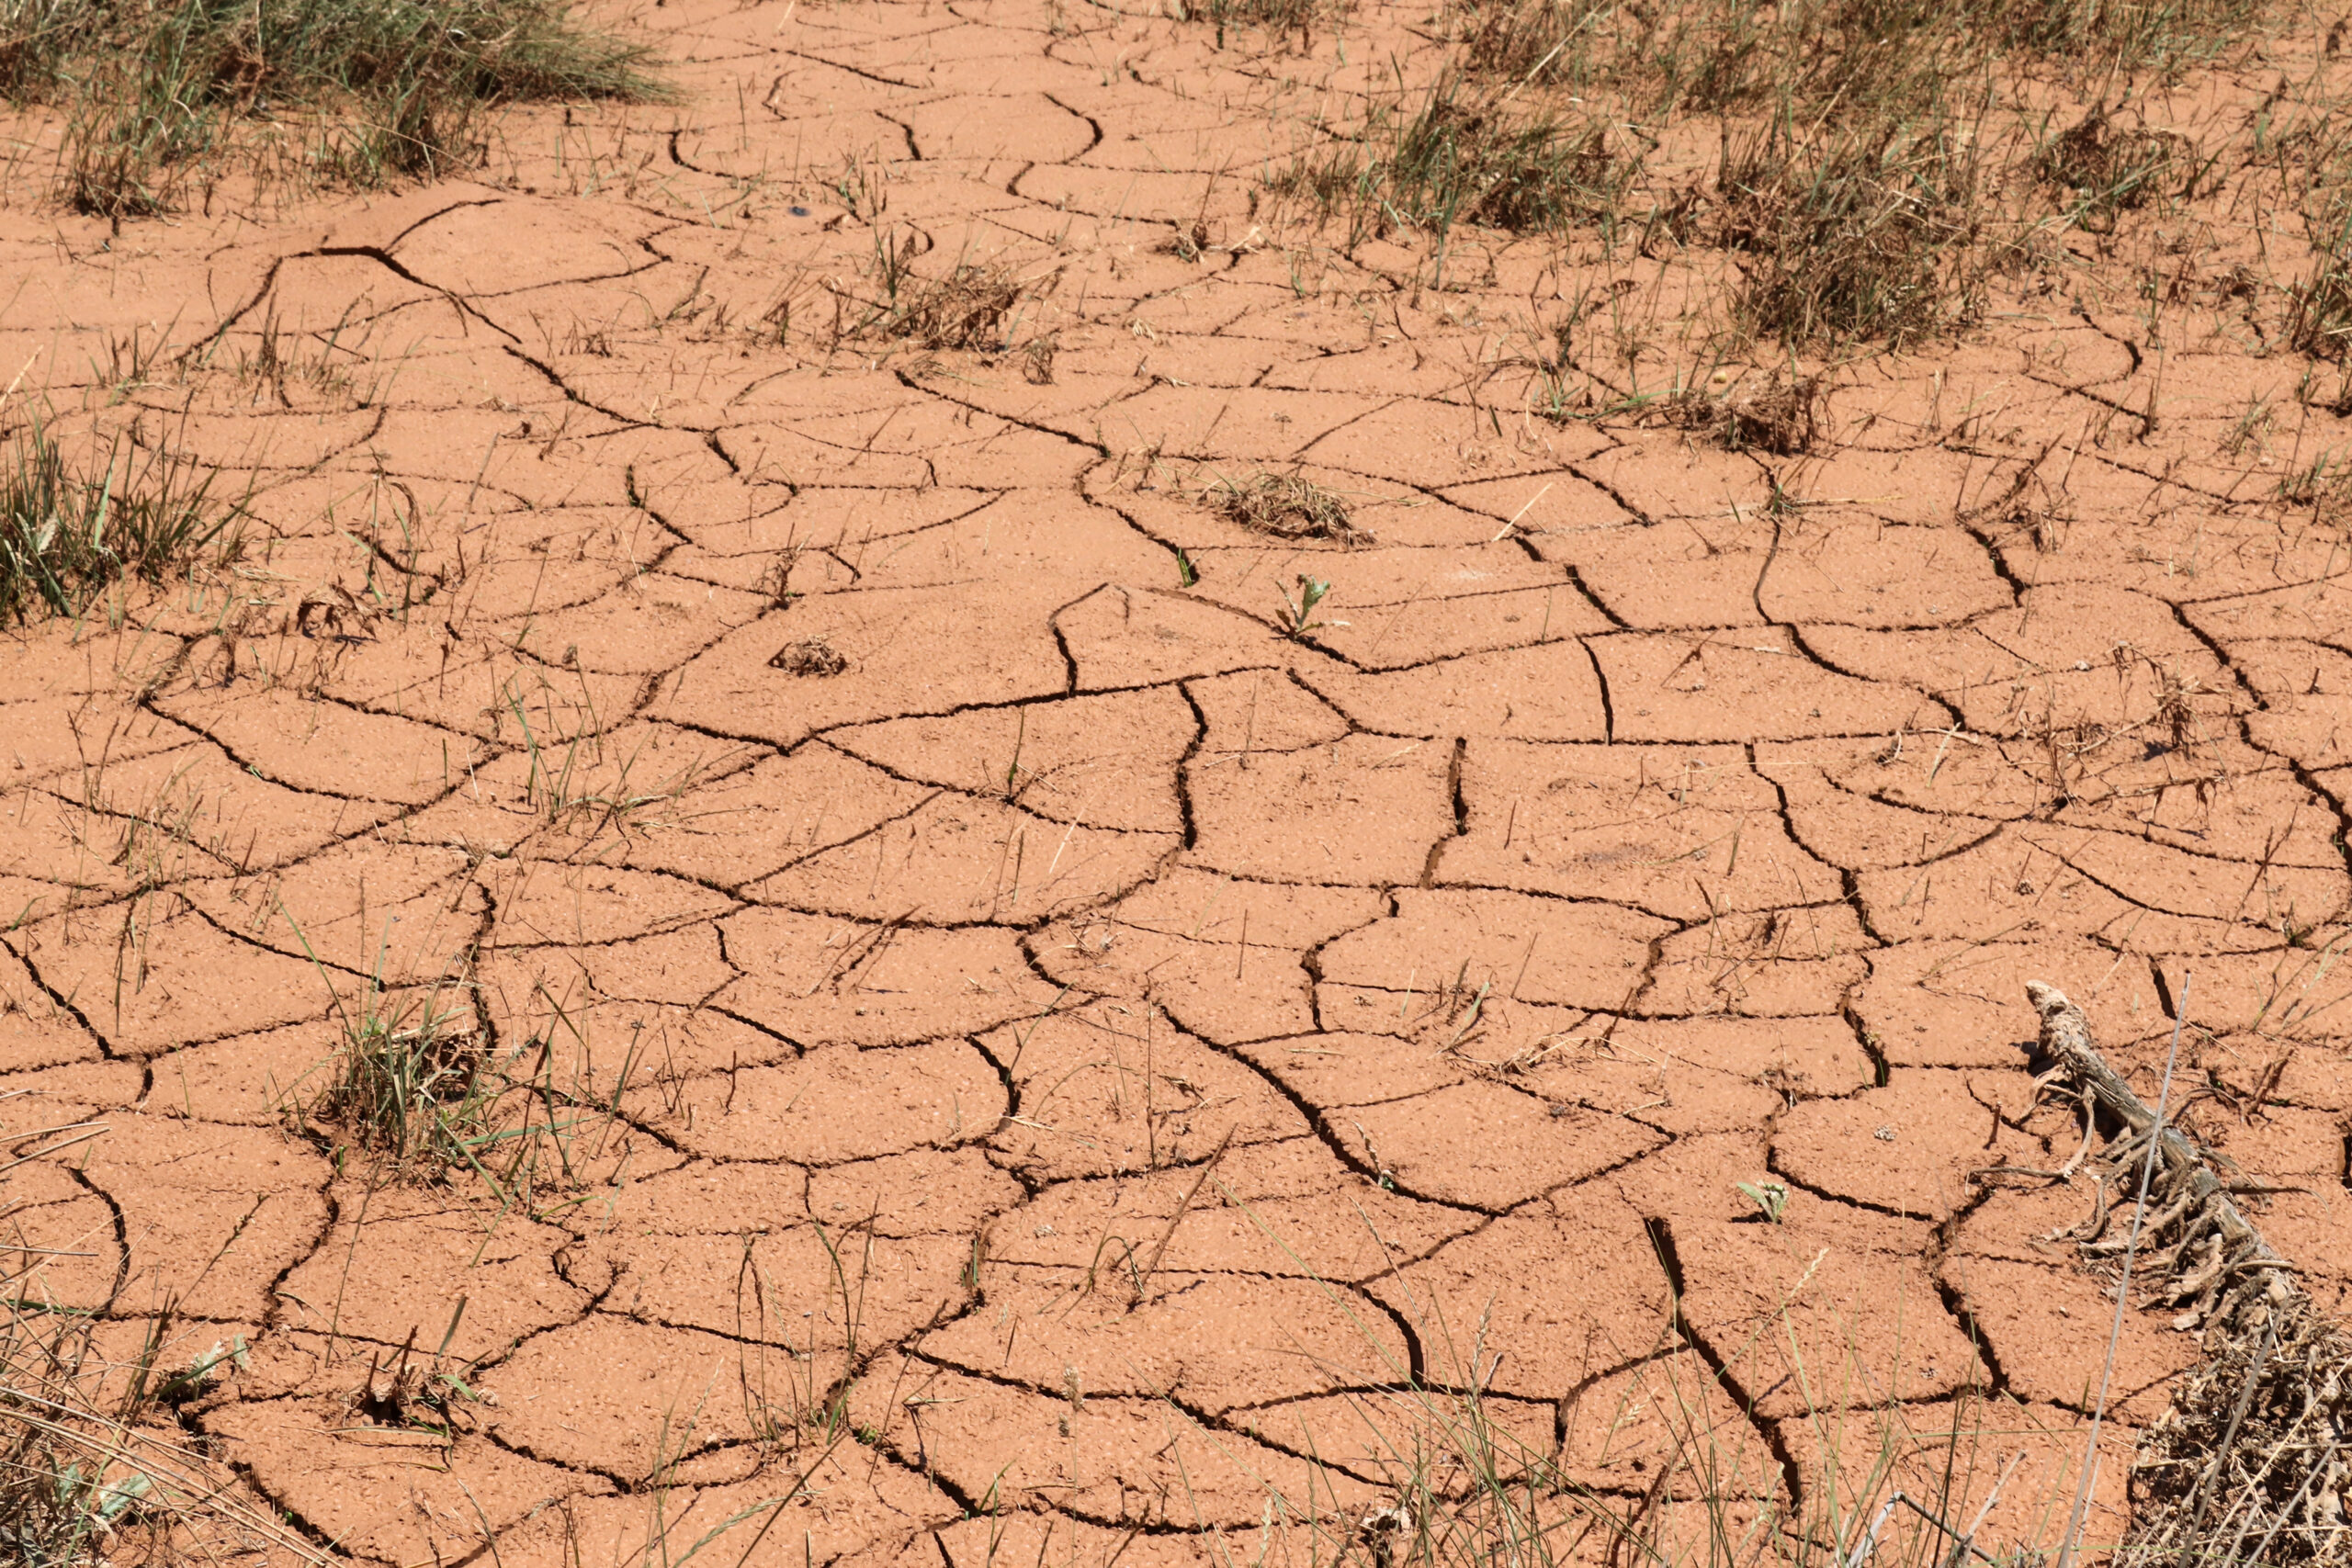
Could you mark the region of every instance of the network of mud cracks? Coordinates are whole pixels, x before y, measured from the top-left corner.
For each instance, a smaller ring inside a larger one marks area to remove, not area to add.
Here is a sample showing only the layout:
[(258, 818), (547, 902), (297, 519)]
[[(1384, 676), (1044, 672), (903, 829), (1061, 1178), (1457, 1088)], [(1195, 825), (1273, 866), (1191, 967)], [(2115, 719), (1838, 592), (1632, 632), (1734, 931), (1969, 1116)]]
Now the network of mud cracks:
[[(2064, 986), (2143, 1073), (2194, 971), (2186, 1057), (2199, 1129), (2267, 1193), (2265, 1230), (2330, 1302), (2345, 1283), (2345, 1067), (2329, 962), (2346, 909), (2343, 549), (2256, 503), (2216, 435), (2277, 364), (2176, 349), (2160, 425), (2093, 419), (2153, 403), (2133, 321), (2053, 304), (1940, 352), (1850, 373), (1831, 400), (1836, 452), (1791, 469), (1637, 423), (1532, 422), (1482, 373), (1550, 264), (1538, 246), (1492, 248), (1446, 292), (1248, 239), (1245, 178), (1283, 62), (1216, 54), (1193, 28), (1008, 4), (923, 7), (672, 6), (658, 14), (699, 97), (676, 132), (584, 131), (523, 116), (488, 184), (332, 203), (275, 221), (103, 227), (11, 212), (1, 366), (256, 480), (245, 561), (115, 619), (35, 626), (0, 653), (0, 1064), (12, 1132), (103, 1122), (86, 1147), (9, 1171), (9, 1224), (49, 1301), (109, 1303), (125, 1353), (168, 1303), (176, 1354), (243, 1337), (251, 1360), (179, 1412), (182, 1426), (315, 1542), (388, 1563), (635, 1560), (663, 1517), (692, 1538), (775, 1496), (725, 1550), (763, 1561), (1132, 1562), (1267, 1547), (1285, 1520), (1355, 1517), (1390, 1496), (1433, 1411), (1473, 1392), (1498, 1448), (1621, 1503), (1722, 1487), (1765, 1497), (1898, 1430), (1923, 1474), (1962, 1448), (1968, 1498), (2027, 1453), (1991, 1530), (2029, 1540), (2070, 1480), (2112, 1299), (2053, 1237), (2084, 1218), (2090, 1187), (1984, 1174), (2062, 1164), (2078, 1125), (2024, 1070), (2029, 976)], [(424, 998), (570, 1095), (531, 1191), (396, 1182), (290, 1126), (358, 1010)], [(840, 192), (757, 197), (759, 170), (836, 168), (881, 146), (890, 209), (940, 253), (1058, 254), (1048, 355), (802, 360), (744, 325), (872, 243)], [(1369, 542), (1271, 541), (1196, 503), (1207, 479), (1263, 467), (1343, 492)], [(2095, 1530), (2114, 1535), (2129, 1446), (2198, 1347), (2153, 1311), (2126, 1322)], [(108, 384), (98, 346), (162, 325), (220, 348), (205, 372)], [(2069, 517), (2013, 524), (1984, 506), (2070, 433)], [(239, 374), (263, 333), (334, 327), (367, 351), (304, 376)], [(1279, 636), (1281, 592), (1307, 571), (1333, 583), (1319, 629)], [(465, 1382), (428, 1410), (390, 1385), (401, 1355)]]

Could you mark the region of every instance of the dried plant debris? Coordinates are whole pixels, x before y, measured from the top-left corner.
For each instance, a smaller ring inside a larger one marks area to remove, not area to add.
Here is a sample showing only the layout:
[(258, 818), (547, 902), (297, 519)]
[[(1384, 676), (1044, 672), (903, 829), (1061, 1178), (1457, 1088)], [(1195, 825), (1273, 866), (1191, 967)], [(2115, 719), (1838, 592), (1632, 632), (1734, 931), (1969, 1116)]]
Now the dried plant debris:
[(1180, 226), (1156, 248), (1163, 254), (1173, 254), (1185, 261), (1199, 261), (1212, 249), (1209, 227), (1204, 221), (1196, 220), (1188, 226)]
[(1424, 95), (1374, 107), (1361, 128), (1273, 174), (1270, 185), (1279, 194), (1300, 198), (1322, 216), (1345, 218), (1353, 239), (1386, 236), (1408, 230), (1441, 237), (1461, 223), (1521, 233), (1555, 230), (1613, 214), (1639, 167), (1639, 158), (1619, 154), (1601, 123), (1535, 111), (1449, 74)]
[[(2352, 1561), (2346, 1504), (2352, 1501), (2352, 1338), (2324, 1314), (2299, 1283), (2296, 1268), (2272, 1249), (2213, 1168), (2213, 1157), (2176, 1126), (2159, 1126), (2156, 1112), (2099, 1056), (2083, 1010), (2052, 987), (2030, 981), (2026, 989), (2041, 1020), (2032, 1066), (2069, 1084), (2084, 1100), (2091, 1125), (2120, 1128), (2096, 1157), (2104, 1169), (2101, 1190), (2135, 1191), (2144, 1165), (2153, 1172), (2131, 1287), (2142, 1306), (2181, 1307), (2174, 1327), (2203, 1332), (2204, 1357), (2176, 1384), (2170, 1406), (2143, 1437), (2131, 1479), (2133, 1530), (2113, 1562), (2134, 1568), (2185, 1562), (2340, 1563)], [(2129, 1243), (2128, 1210), (2102, 1202), (2077, 1235), (2080, 1255), (2094, 1269), (2113, 1268)]]
[(1055, 363), (1059, 348), (1058, 333), (1048, 333), (1033, 338), (1022, 345), (1020, 368), (1025, 380), (1034, 385), (1052, 385), (1055, 380)]
[(1023, 303), (1047, 286), (1052, 276), (1025, 279), (1011, 263), (961, 261), (943, 274), (926, 274), (914, 268), (925, 243), (911, 231), (893, 240), (888, 233), (876, 233), (871, 277), (876, 297), (866, 299), (835, 288), (835, 299), (859, 311), (855, 321), (836, 321), (835, 338), (904, 341), (928, 351), (1001, 352), (1011, 346)]
[(1462, 54), (1468, 71), (1485, 76), (1542, 84), (1568, 81), (1590, 63), (1574, 45), (1590, 30), (1590, 18), (1583, 9), (1561, 0), (1475, 0), (1462, 7)]
[(1180, 0), (1173, 14), (1184, 21), (1211, 23), (1216, 27), (1219, 48), (1224, 48), (1228, 28), (1250, 28), (1271, 34), (1309, 33), (1318, 20), (1344, 16), (1351, 7), (1352, 0)]
[(996, 349), (1006, 342), (1005, 324), (1022, 301), (1026, 287), (1008, 265), (963, 264), (953, 269), (945, 277), (918, 285), (903, 292), (891, 323), (892, 334), (908, 337), (931, 349)]
[(848, 660), (825, 639), (820, 637), (794, 641), (786, 644), (769, 661), (770, 666), (793, 676), (827, 677), (839, 676), (848, 669)]
[(1747, 333), (1793, 344), (1877, 341), (1897, 349), (1973, 324), (1984, 310), (1994, 258), (1984, 241), (1996, 214), (1990, 197), (1996, 173), (1981, 126), (1951, 119), (1917, 124), (1899, 119), (1800, 133), (1781, 125), (1747, 139), (1727, 136), (1715, 181), (1718, 243), (1736, 253), (1742, 279), (1733, 304)]
[(1372, 536), (1352, 524), (1343, 496), (1296, 474), (1284, 475), (1262, 471), (1240, 480), (1222, 477), (1202, 492), (1202, 503), (1227, 520), (1253, 532), (1285, 540), (1320, 540), (1351, 546), (1372, 542)]
[(2053, 480), (2045, 474), (2042, 465), (2057, 444), (2052, 443), (2035, 462), (2026, 464), (1996, 496), (1961, 514), (1961, 523), (1985, 530), (1998, 539), (2028, 542), (2037, 553), (2052, 553), (2063, 546), (2067, 525), (2075, 520), (2075, 505), (2069, 486), (2075, 454), (2071, 452)]
[[(2291, 306), (2287, 333), (2289, 344), (2298, 352), (2322, 361), (2341, 365), (2352, 356), (2352, 209), (2348, 209), (2316, 251), (2309, 276), (2290, 288)], [(2352, 406), (2352, 392), (2338, 393), (2337, 407)]]
[(2118, 126), (2107, 109), (2100, 107), (2049, 143), (2037, 159), (2038, 173), (2052, 183), (2075, 190), (2083, 207), (2079, 219), (2091, 228), (2111, 227), (2116, 212), (2139, 209), (2162, 192), (2166, 176), (2188, 159), (2188, 142), (2176, 133)]
[[(186, 1323), (170, 1309), (146, 1320), (141, 1338), (107, 1340), (107, 1332), (139, 1325), (141, 1319), (115, 1312), (121, 1286), (91, 1309), (69, 1308), (46, 1296), (39, 1276), (25, 1269), (9, 1281), (17, 1287), (0, 1306), (0, 1545), (8, 1561), (45, 1568), (97, 1568), (101, 1565), (219, 1561), (222, 1546), (234, 1542), (234, 1554), (322, 1568), (333, 1560), (254, 1505), (201, 1441), (188, 1442), (170, 1414), (250, 1367), (245, 1339), (236, 1335), (193, 1354)], [(15, 1167), (85, 1146), (107, 1130), (51, 1128), (67, 1135), (19, 1155)], [(20, 1216), (27, 1206), (19, 1196), (11, 1206)]]
[(1827, 431), (1826, 379), (1819, 376), (1786, 376), (1776, 370), (1761, 378), (1738, 378), (1718, 394), (1692, 387), (1669, 395), (1660, 406), (1668, 423), (1700, 433), (1728, 451), (1759, 450), (1782, 457), (1808, 453)]

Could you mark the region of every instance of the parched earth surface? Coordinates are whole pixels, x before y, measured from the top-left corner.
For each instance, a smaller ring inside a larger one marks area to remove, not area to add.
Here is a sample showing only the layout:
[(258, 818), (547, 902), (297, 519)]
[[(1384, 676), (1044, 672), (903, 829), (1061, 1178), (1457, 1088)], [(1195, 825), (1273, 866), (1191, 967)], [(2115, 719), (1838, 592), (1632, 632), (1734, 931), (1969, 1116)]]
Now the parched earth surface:
[[(2029, 977), (2066, 988), (2148, 1092), (2186, 987), (2178, 1105), (2256, 1188), (2266, 1233), (2332, 1303), (2350, 1279), (2344, 1043), (2348, 549), (2339, 530), (2275, 502), (2282, 453), (2228, 438), (2248, 399), (2292, 386), (2213, 291), (2154, 318), (2054, 294), (1932, 353), (1841, 371), (1815, 456), (1737, 455), (1633, 416), (1551, 423), (1528, 412), (1524, 333), (1600, 278), (1672, 296), (1694, 264), (1464, 238), (1441, 287), (1399, 246), (1315, 247), (1261, 208), (1263, 165), (1318, 107), (1386, 69), (1363, 36), (1220, 52), (1206, 27), (1056, 4), (732, 6), (685, 0), (646, 14), (678, 60), (686, 107), (513, 114), (477, 183), (108, 230), (24, 201), (6, 216), (0, 418), (171, 446), (247, 498), (242, 559), (0, 644), (0, 1110), (11, 1135), (102, 1122), (102, 1136), (6, 1173), (21, 1290), (106, 1314), (121, 1355), (165, 1312), (174, 1361), (243, 1337), (251, 1359), (179, 1409), (180, 1426), (320, 1548), (390, 1564), (650, 1562), (742, 1516), (712, 1551), (758, 1562), (1131, 1563), (1280, 1551), (1388, 1499), (1422, 1454), (1443, 1488), (1470, 1410), (1508, 1472), (1539, 1461), (1620, 1514), (1699, 1517), (1702, 1494), (1818, 1505), (1889, 1451), (1917, 1495), (1950, 1460), (1955, 1518), (2022, 1452), (1987, 1536), (2048, 1541), (2096, 1394), (2113, 1299), (2064, 1238), (2112, 1194), (2062, 1179), (2079, 1126), (2026, 1072)], [(323, 1100), (348, 1039), (421, 1031), (514, 1081), (478, 1173), (397, 1179)], [(899, 254), (924, 275), (1006, 265), (1024, 293), (991, 353), (858, 335)], [(2125, 1323), (2092, 1537), (2114, 1540), (2130, 1445), (2198, 1347), (2164, 1305)], [(1201, 501), (1264, 469), (1340, 492), (1368, 541), (1271, 539)], [(1283, 604), (1306, 575), (1331, 585), (1297, 636)]]

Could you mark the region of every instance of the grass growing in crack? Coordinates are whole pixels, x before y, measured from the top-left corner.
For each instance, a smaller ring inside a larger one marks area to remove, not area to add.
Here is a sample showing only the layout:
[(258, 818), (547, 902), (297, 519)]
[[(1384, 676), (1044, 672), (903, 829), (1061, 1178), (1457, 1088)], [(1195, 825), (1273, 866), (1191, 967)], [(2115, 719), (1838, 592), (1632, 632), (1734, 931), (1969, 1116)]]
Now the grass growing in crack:
[(2282, 505), (2297, 510), (2308, 510), (2313, 521), (2322, 526), (2340, 529), (2352, 523), (2352, 458), (2332, 449), (2312, 459), (2309, 465), (2296, 468), (2278, 481), (2276, 495)]
[[(874, 1278), (876, 1232), (873, 1215), (865, 1220), (831, 1229), (815, 1220), (804, 1222), (826, 1255), (825, 1340), (820, 1341), (818, 1317), (805, 1314), (798, 1325), (804, 1337), (797, 1345), (791, 1341), (792, 1320), (786, 1316), (758, 1256), (757, 1237), (744, 1236), (735, 1285), (734, 1320), (740, 1344), (737, 1371), (738, 1393), (750, 1427), (772, 1444), (796, 1451), (815, 1444), (821, 1458), (854, 1432), (852, 1396), (874, 1348), (864, 1337), (867, 1286)], [(780, 1371), (762, 1347), (783, 1345)], [(839, 1304), (839, 1340), (832, 1340), (834, 1302)]]
[[(104, 1354), (97, 1337), (114, 1317), (116, 1299), (68, 1303), (54, 1299), (44, 1271), (51, 1254), (20, 1240), (12, 1267), (0, 1286), (0, 1556), (30, 1568), (95, 1568), (109, 1561), (175, 1562), (218, 1555), (207, 1540), (216, 1529), (288, 1551), (298, 1561), (322, 1564), (326, 1559), (270, 1518), (240, 1504), (203, 1457), (179, 1445), (167, 1424), (170, 1410), (205, 1393), (244, 1359), (243, 1341), (232, 1338), (191, 1358), (175, 1349), (177, 1315), (170, 1302), (149, 1321), (139, 1348), (128, 1363)], [(0, 1166), (0, 1191), (17, 1168), (83, 1145), (107, 1132), (104, 1124), (76, 1123), (14, 1134), (17, 1156)]]
[[(498, 1051), (482, 1017), (477, 987), (469, 978), (447, 978), (393, 992), (382, 981), (384, 949), (355, 996), (346, 998), (282, 904), (278, 909), (329, 989), (341, 1035), (318, 1088), (300, 1100), (288, 1093), (283, 1108), (289, 1129), (331, 1155), (340, 1171), (349, 1153), (375, 1158), (383, 1179), (448, 1182), (469, 1174), (483, 1182), (503, 1207), (537, 1218), (578, 1201), (551, 1196), (588, 1186), (590, 1166), (605, 1158), (620, 1104), (637, 1078), (643, 1047), (635, 1036), (608, 1090), (597, 1089), (584, 1027), (561, 1002), (538, 987), (550, 1014), (510, 1049)], [(560, 1075), (559, 1055), (573, 1065)]]
[(1370, 536), (1351, 523), (1345, 497), (1299, 475), (1283, 475), (1261, 471), (1240, 480), (1221, 476), (1202, 492), (1200, 503), (1227, 520), (1250, 531), (1286, 540), (1319, 540), (1352, 545), (1370, 542)]
[[(527, 692), (520, 681), (510, 681), (503, 690), (505, 714), (512, 716), (522, 737), (527, 765), (521, 795), (526, 807), (553, 829), (593, 840), (611, 829), (626, 835), (645, 829), (695, 787), (714, 766), (724, 765), (700, 754), (664, 773), (643, 768), (648, 741), (640, 735), (624, 753), (599, 726), (584, 679), (581, 698), (567, 714), (556, 706), (561, 695), (544, 678), (538, 683), (541, 722), (534, 726)], [(563, 733), (568, 719), (571, 734), (559, 750), (551, 737)], [(577, 669), (576, 649), (567, 649), (567, 667)]]
[(483, 107), (512, 99), (660, 96), (645, 47), (576, 23), (565, 0), (431, 0), (378, 6), (347, 0), (287, 0), (265, 9), (254, 0), (9, 0), (0, 53), (0, 96), (59, 102), (68, 114), (59, 192), (76, 210), (121, 220), (169, 211), (214, 171), (215, 154), (254, 143), (290, 114), (295, 131), (311, 131), (307, 155), (324, 173), (368, 183), (393, 175), (428, 175), (469, 158), (472, 123)]
[(67, 616), (80, 613), (97, 592), (128, 576), (156, 583), (209, 556), (233, 558), (238, 539), (232, 528), (243, 506), (215, 500), (212, 475), (166, 450), (145, 449), (119, 437), (96, 465), (73, 461), (42, 423), (36, 421), (16, 434), (0, 457), (0, 625), (24, 622), (39, 610)]
[[(1758, 1314), (1740, 1343), (1721, 1345), (1721, 1367), (1682, 1313), (1679, 1269), (1659, 1253), (1671, 1288), (1659, 1318), (1620, 1323), (1625, 1342), (1593, 1347), (1615, 1370), (1585, 1380), (1530, 1440), (1509, 1399), (1488, 1389), (1503, 1357), (1487, 1340), (1484, 1313), (1467, 1337), (1455, 1330), (1444, 1302), (1407, 1293), (1394, 1303), (1410, 1319), (1427, 1365), (1410, 1371), (1388, 1349), (1350, 1292), (1325, 1280), (1241, 1198), (1216, 1180), (1217, 1196), (1245, 1215), (1364, 1336), (1372, 1376), (1327, 1368), (1351, 1430), (1308, 1435), (1306, 1495), (1286, 1495), (1266, 1479), (1268, 1524), (1307, 1535), (1284, 1541), (1291, 1556), (1363, 1568), (1560, 1568), (1596, 1562), (1633, 1568), (1924, 1568), (1980, 1560), (2005, 1568), (2045, 1562), (2064, 1527), (2075, 1433), (2049, 1428), (2020, 1405), (1967, 1381), (1945, 1401), (1912, 1405), (1889, 1398), (1894, 1369), (1863, 1354), (1849, 1328), (1841, 1351), (1813, 1357), (1793, 1294)], [(1738, 1385), (1777, 1373), (1797, 1401), (1774, 1443)], [(1345, 1467), (1350, 1483), (1373, 1483), (1380, 1501), (1340, 1508), (1321, 1455), (1343, 1445), (1356, 1454)], [(1212, 1446), (1221, 1430), (1171, 1411)], [(1803, 1267), (1808, 1250), (1791, 1239), (1791, 1263)], [(1985, 1526), (2006, 1501), (1998, 1535)]]
[[(349, 314), (325, 333), (308, 333), (281, 327), (274, 307), (262, 321), (250, 347), (239, 343), (226, 368), (236, 385), (250, 389), (256, 403), (266, 395), (280, 408), (290, 410), (317, 399), (363, 407), (378, 400), (384, 389), (376, 381), (361, 382), (359, 353), (342, 343)], [(216, 362), (223, 339), (197, 360), (197, 366), (208, 368)]]
[(1970, 325), (1984, 310), (1993, 266), (1984, 243), (1990, 222), (1986, 203), (1987, 156), (1977, 125), (1944, 116), (1917, 126), (1896, 122), (1800, 131), (1792, 117), (1781, 116), (1763, 133), (1726, 142), (1717, 176), (1720, 240), (1737, 254), (1743, 276), (1734, 308), (1744, 332), (1794, 345), (1870, 340), (1899, 348)]
[(1635, 169), (1635, 162), (1617, 155), (1600, 123), (1577, 124), (1516, 107), (1503, 95), (1475, 87), (1461, 74), (1450, 74), (1419, 97), (1374, 107), (1358, 133), (1278, 172), (1271, 183), (1277, 193), (1303, 200), (1321, 220), (1345, 218), (1351, 244), (1408, 230), (1442, 239), (1456, 225), (1474, 225), (1517, 232), (1554, 230), (1612, 215)]
[(344, 1032), (332, 1077), (303, 1111), (307, 1119), (333, 1125), (356, 1147), (383, 1156), (396, 1173), (438, 1174), (481, 1165), (481, 1155), (498, 1140), (503, 1122), (501, 1085), (469, 997), (459, 987), (434, 985), (420, 994), (390, 998), (373, 980), (362, 991), (356, 1010), (342, 1008)]
[[(2292, 288), (2287, 339), (2295, 351), (2340, 367), (2352, 357), (2352, 201), (2332, 215), (2332, 222), (2314, 249), (2311, 274)], [(2339, 402), (2352, 401), (2352, 396), (2339, 395)]]

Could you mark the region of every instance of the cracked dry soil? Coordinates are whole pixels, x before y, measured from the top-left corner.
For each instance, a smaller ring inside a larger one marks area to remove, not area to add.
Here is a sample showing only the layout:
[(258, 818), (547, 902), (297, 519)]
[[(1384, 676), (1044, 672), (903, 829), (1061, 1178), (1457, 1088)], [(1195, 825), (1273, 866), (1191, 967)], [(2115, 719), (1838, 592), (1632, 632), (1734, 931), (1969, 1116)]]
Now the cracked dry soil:
[[(2024, 1070), (2030, 976), (2081, 999), (2119, 1062), (2146, 1073), (2188, 970), (2198, 1128), (2262, 1186), (2266, 1231), (2333, 1303), (2350, 1278), (2338, 942), (2346, 915), (2346, 553), (2325, 530), (2290, 530), (2210, 450), (2264, 365), (2177, 336), (2160, 428), (2133, 322), (2053, 305), (1920, 356), (1856, 367), (1830, 399), (1835, 446), (1793, 467), (1634, 421), (1535, 422), (1492, 378), (1508, 319), (1554, 281), (1542, 246), (1468, 242), (1451, 285), (1254, 239), (1250, 170), (1306, 57), (1220, 53), (1184, 24), (1028, 4), (772, 7), (681, 0), (654, 13), (694, 107), (512, 115), (482, 183), (125, 229), (9, 211), (0, 371), (253, 481), (243, 563), (78, 624), (35, 624), (0, 649), (0, 1107), (10, 1133), (102, 1122), (86, 1148), (9, 1172), (8, 1236), (44, 1301), (103, 1309), (125, 1355), (163, 1312), (175, 1358), (242, 1335), (252, 1361), (177, 1413), (182, 1430), (319, 1546), (380, 1563), (617, 1563), (784, 1495), (722, 1549), (765, 1563), (1193, 1562), (1278, 1535), (1268, 1504), (1351, 1519), (1391, 1495), (1413, 1434), (1398, 1382), (1483, 1391), (1487, 1419), (1596, 1497), (1639, 1503), (1694, 1435), (1758, 1493), (1805, 1485), (1895, 1425), (1983, 1450), (1954, 1515), (2026, 1453), (1989, 1532), (2030, 1540), (2077, 1456), (2112, 1300), (2053, 1238), (2085, 1217), (2089, 1190), (1984, 1174), (2062, 1165), (2077, 1124)], [(548, 1087), (529, 1181), (396, 1181), (310, 1116), (351, 1015), (436, 995), (478, 1049)], [(874, 254), (873, 192), (931, 256), (1015, 257), (1035, 352), (809, 351), (795, 333)], [(2197, 1343), (2153, 1311), (2128, 1323), (2092, 1539), (2120, 1530), (2124, 1459)], [(1268, 467), (1343, 493), (1367, 541), (1264, 538), (1197, 502), (1202, 483)], [(2052, 527), (1993, 506), (2068, 434), (2071, 515)], [(106, 348), (168, 326), (208, 368), (113, 375)], [(406, 1351), (481, 1396), (411, 1408), (384, 1381)], [(1317, 631), (1279, 636), (1279, 591), (1305, 571), (1334, 584)], [(304, 375), (250, 369), (277, 332), (307, 344)], [(1786, 1189), (1770, 1224), (1738, 1183)]]

